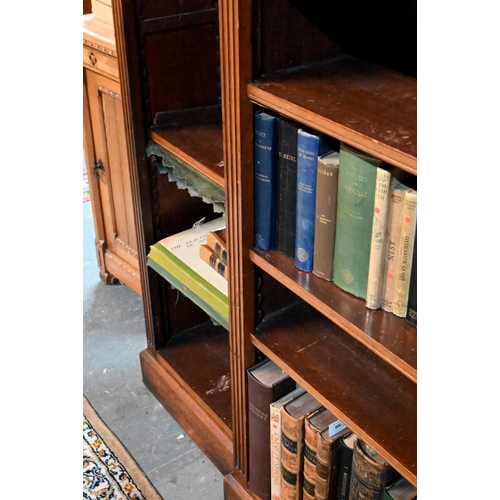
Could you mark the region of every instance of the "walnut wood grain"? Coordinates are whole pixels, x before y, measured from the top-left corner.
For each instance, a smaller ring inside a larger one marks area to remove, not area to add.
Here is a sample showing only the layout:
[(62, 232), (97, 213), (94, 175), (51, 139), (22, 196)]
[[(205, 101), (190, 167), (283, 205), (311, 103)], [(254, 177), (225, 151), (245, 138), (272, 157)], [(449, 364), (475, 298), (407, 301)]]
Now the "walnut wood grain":
[(151, 130), (149, 130), (149, 137), (161, 146), (172, 153), (219, 186), (225, 188), (225, 181), (223, 160), (222, 127), (222, 123), (205, 123)]
[(300, 297), (365, 345), (380, 357), (392, 365), (412, 381), (417, 382), (417, 329), (403, 318), (399, 318), (392, 314), (381, 310), (373, 310), (366, 308), (365, 301), (342, 290), (332, 283), (317, 277), (313, 274), (304, 272), (297, 269), (293, 260), (276, 251), (265, 252), (255, 248), (250, 253), (251, 260), (270, 275), (293, 291)]
[(358, 148), (410, 173), (417, 175), (417, 80), (411, 77), (348, 57), (340, 57), (330, 62), (279, 73), (262, 78), (248, 85), (248, 97), (256, 103)]
[(252, 336), (254, 345), (277, 364), (327, 408), (340, 418), (348, 427), (377, 451), (411, 482), (416, 485), (417, 467), (416, 444), (417, 434), (417, 385), (309, 305), (302, 303), (288, 308), (266, 319)]

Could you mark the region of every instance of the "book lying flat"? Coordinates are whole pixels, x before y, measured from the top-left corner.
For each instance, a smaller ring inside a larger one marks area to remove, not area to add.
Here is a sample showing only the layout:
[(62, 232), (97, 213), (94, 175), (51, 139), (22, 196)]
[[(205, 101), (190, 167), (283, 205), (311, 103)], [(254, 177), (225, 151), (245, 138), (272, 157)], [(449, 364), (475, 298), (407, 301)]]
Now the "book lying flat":
[[(221, 217), (212, 221), (195, 226), (189, 229), (163, 239), (152, 245), (148, 257), (148, 265), (158, 271), (158, 267), (164, 269), (180, 283), (183, 289), (187, 288), (227, 321), (228, 317), (228, 284), (226, 280), (200, 258), (199, 253), (200, 246), (206, 243), (206, 236), (209, 231), (216, 231), (225, 227), (225, 219)], [(153, 266), (153, 262), (158, 266)]]
[(229, 323), (228, 318), (223, 316), (206, 302), (200, 298), (200, 296), (184, 286), (181, 281), (178, 280), (165, 269), (161, 266), (151, 259), (148, 259), (148, 266), (152, 268), (175, 288), (197, 305), (214, 321), (229, 330)]

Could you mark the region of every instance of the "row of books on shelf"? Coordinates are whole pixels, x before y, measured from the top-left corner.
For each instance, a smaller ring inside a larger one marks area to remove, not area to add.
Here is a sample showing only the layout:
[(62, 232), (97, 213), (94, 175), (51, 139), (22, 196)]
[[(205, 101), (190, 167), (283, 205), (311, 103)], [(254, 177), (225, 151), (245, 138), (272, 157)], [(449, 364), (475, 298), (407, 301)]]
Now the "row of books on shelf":
[(165, 238), (152, 245), (148, 255), (147, 264), (172, 285), (201, 308), (217, 323), (229, 330), (228, 311), (228, 279), (227, 262), (228, 256), (226, 244), (226, 222), (223, 216), (207, 222), (203, 220), (195, 223), (193, 227)]
[(259, 110), (254, 115), (255, 225), (255, 247), (265, 250), (276, 250), (294, 259), (295, 266), (302, 271), (311, 272), (350, 293), (365, 300), (367, 308), (384, 310), (405, 318), (413, 324), (417, 324), (416, 283), (416, 235), (417, 191), (408, 186), (410, 178), (375, 157), (303, 127), (283, 117)]
[(264, 500), (350, 500), (412, 500), (417, 498), (417, 489), (404, 478), (379, 455), (309, 393), (299, 386), (271, 360), (266, 359), (248, 370), (249, 486), (252, 491)]

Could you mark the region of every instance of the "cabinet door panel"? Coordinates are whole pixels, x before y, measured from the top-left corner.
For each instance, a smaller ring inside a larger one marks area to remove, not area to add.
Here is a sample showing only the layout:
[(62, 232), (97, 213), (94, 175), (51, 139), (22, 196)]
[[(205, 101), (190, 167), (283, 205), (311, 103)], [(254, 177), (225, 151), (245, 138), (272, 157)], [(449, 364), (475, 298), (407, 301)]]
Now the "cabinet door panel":
[(95, 169), (95, 173), (98, 177), (99, 195), (105, 234), (105, 258), (109, 260), (115, 275), (120, 281), (129, 284), (130, 280), (131, 266), (138, 281), (137, 240), (134, 219), (132, 200), (132, 191), (127, 156), (122, 104), (119, 84), (103, 76), (86, 70), (86, 81), (96, 161), (101, 160), (103, 168)]

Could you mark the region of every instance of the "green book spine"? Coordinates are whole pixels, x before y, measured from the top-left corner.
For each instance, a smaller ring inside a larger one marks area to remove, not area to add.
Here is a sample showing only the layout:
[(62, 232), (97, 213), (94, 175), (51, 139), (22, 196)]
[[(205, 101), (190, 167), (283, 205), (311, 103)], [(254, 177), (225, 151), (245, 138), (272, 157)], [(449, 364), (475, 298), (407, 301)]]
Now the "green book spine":
[(187, 287), (180, 281), (171, 274), (163, 267), (156, 262), (152, 258), (148, 258), (147, 265), (153, 269), (168, 282), (180, 291), (180, 292), (197, 305), (215, 321), (229, 331), (229, 323), (228, 318), (223, 316), (206, 302), (197, 294)]
[(152, 245), (148, 257), (148, 266), (152, 260), (174, 277), (181, 283), (183, 288), (188, 288), (226, 320), (228, 319), (228, 298), (221, 292), (206, 280), (200, 276), (160, 244), (157, 243)]
[(333, 272), (333, 280), (335, 284), (344, 290), (358, 297), (366, 299), (372, 230), (377, 168), (382, 165), (382, 161), (342, 144), (340, 151), (338, 189), (336, 235)]

